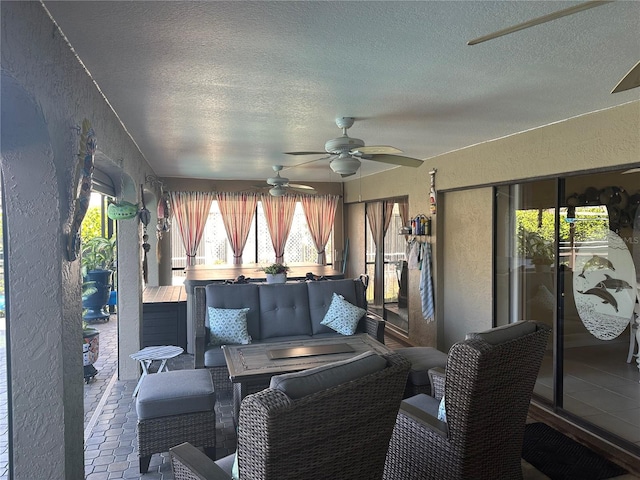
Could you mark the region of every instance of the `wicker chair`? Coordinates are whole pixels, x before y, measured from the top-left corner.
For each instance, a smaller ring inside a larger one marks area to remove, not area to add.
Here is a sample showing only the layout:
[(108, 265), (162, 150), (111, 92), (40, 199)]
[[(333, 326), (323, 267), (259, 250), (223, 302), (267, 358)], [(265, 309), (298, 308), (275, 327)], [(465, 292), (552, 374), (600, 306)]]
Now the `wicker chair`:
[[(452, 346), (449, 352), (445, 377), (441, 368), (431, 370), (433, 391), (438, 399), (421, 393), (402, 402), (388, 451), (384, 475), (384, 480), (437, 479), (511, 480), (522, 479), (521, 456), (525, 424), (533, 388), (538, 374), (550, 331), (547, 326), (535, 322), (523, 321), (483, 332), (467, 335), (467, 339)], [(445, 396), (446, 422), (438, 421), (439, 397)]]
[[(293, 399), (273, 387), (246, 397), (242, 402), (238, 426), (238, 446), (237, 451), (240, 479), (247, 480), (315, 480), (337, 479), (366, 480), (381, 479), (389, 441), (408, 375), (409, 363), (398, 354), (386, 354), (387, 366), (381, 370), (350, 381)], [(234, 455), (213, 462), (191, 444), (183, 444), (170, 449), (175, 480), (195, 479), (206, 480), (229, 479)]]

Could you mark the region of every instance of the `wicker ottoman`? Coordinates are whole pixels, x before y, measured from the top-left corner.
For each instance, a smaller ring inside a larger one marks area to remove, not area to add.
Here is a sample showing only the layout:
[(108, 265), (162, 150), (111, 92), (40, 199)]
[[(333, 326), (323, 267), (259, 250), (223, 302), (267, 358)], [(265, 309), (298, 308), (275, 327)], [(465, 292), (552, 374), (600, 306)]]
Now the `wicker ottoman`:
[(208, 369), (180, 370), (152, 374), (145, 377), (141, 385), (136, 399), (138, 447), (140, 473), (146, 473), (149, 467), (151, 456), (156, 453), (168, 452), (171, 447), (187, 442), (199, 447), (204, 447), (205, 453), (215, 461), (216, 432), (215, 393), (212, 379)]
[(411, 363), (411, 367), (404, 396), (406, 398), (422, 393), (431, 395), (431, 384), (428, 372), (431, 368), (439, 367), (444, 368), (446, 365), (448, 355), (432, 347), (409, 347), (405, 348), (396, 349), (395, 352), (401, 355)]

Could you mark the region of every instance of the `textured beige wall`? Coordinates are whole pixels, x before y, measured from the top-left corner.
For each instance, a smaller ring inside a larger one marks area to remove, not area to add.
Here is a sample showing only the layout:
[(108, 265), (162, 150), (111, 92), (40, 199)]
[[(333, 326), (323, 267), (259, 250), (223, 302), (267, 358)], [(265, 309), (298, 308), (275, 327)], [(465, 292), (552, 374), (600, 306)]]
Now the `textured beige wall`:
[(439, 273), (440, 287), (439, 317), (442, 321), (443, 337), (438, 339), (438, 347), (446, 352), (456, 342), (464, 339), (467, 332), (484, 330), (492, 327), (492, 209), (493, 189), (489, 187), (451, 192), (444, 194), (443, 211), (444, 220), (441, 228), (438, 258), (440, 265), (444, 266)]
[[(59, 33), (40, 2), (1, 2), (2, 128), (2, 167), (6, 201), (6, 248), (10, 317), (8, 323), (11, 356), (12, 462), (14, 479), (84, 479), (83, 442), (83, 396), (80, 261), (69, 262), (65, 254), (66, 235), (72, 217), (77, 185), (79, 138), (76, 128), (86, 117), (95, 129), (98, 145), (97, 164), (112, 158), (111, 167), (124, 173), (116, 185), (126, 199), (135, 203), (139, 186), (152, 170), (69, 46)], [(119, 241), (124, 240), (130, 248), (119, 249), (119, 288), (136, 308), (122, 307), (119, 322), (122, 342), (119, 346), (121, 374), (136, 363), (127, 356), (139, 348), (138, 327), (141, 283), (139, 238), (137, 228), (119, 229)], [(138, 368), (130, 370), (136, 379)]]
[[(640, 164), (640, 100), (616, 107), (584, 115), (510, 136), (480, 144), (428, 159), (417, 169), (401, 167), (380, 174), (344, 183), (345, 219), (350, 226), (347, 234), (360, 228), (364, 218), (360, 204), (369, 200), (408, 195), (410, 216), (428, 212), (429, 170), (437, 168), (436, 186), (439, 191), (437, 215), (433, 217), (434, 276), (437, 316), (436, 322), (427, 324), (422, 321), (419, 306), (418, 275), (411, 275), (409, 279), (409, 340), (416, 345), (443, 345), (463, 331), (470, 331), (481, 326), (489, 326), (492, 313), (491, 304), (486, 288), (492, 281), (490, 269), (485, 262), (491, 258), (492, 221), (487, 216), (493, 211), (486, 186), (506, 182), (562, 175), (575, 172), (605, 170)], [(470, 252), (462, 245), (463, 252), (457, 257), (448, 251), (449, 243), (463, 233), (452, 230), (458, 227), (477, 237), (484, 240), (475, 244), (476, 260), (465, 267), (475, 274), (451, 276), (448, 271), (457, 267)], [(449, 312), (454, 306), (450, 300), (448, 289), (465, 293), (478, 302), (473, 314), (459, 309)], [(468, 208), (473, 208), (473, 215), (466, 214), (457, 205), (450, 205), (457, 196), (447, 192), (480, 188), (477, 192), (470, 191), (461, 196)], [(351, 236), (351, 256), (364, 258), (364, 241)], [(455, 327), (446, 328), (445, 323), (455, 321)], [(482, 222), (476, 221), (474, 215), (481, 215)]]

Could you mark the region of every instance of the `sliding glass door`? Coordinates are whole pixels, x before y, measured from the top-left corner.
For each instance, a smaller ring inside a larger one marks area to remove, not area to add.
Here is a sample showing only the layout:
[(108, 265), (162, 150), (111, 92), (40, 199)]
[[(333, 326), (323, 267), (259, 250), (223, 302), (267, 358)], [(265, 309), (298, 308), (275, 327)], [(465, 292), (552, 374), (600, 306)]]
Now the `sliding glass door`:
[(407, 243), (406, 236), (399, 234), (401, 227), (408, 225), (408, 205), (406, 196), (387, 200), (367, 203), (366, 208), (366, 271), (369, 276), (370, 286), (367, 292), (370, 311), (384, 318), (387, 322), (403, 332), (408, 332), (408, 274), (406, 253)]
[(598, 434), (635, 452), (640, 451), (640, 373), (638, 361), (637, 300), (640, 269), (640, 172), (599, 173), (496, 187), (496, 285), (495, 310), (498, 325), (524, 319), (545, 323), (554, 330), (534, 391), (535, 397)]

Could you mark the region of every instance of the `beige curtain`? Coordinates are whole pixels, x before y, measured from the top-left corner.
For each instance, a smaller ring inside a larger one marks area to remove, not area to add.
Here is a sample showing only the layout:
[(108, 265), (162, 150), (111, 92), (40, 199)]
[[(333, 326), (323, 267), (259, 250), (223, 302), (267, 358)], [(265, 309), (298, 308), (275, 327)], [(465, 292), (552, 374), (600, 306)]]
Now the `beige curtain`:
[(322, 265), (326, 265), (326, 258), (325, 247), (328, 241), (331, 230), (333, 226), (335, 215), (339, 197), (334, 195), (306, 195), (300, 197), (309, 229), (318, 254), (317, 263)]
[(248, 236), (255, 211), (258, 197), (255, 193), (234, 193), (226, 192), (217, 194), (217, 199), (223, 222), (230, 243), (233, 251), (233, 264), (242, 264), (242, 255)]
[(170, 192), (170, 198), (171, 210), (175, 218), (183, 243), (186, 252), (187, 260), (187, 265), (195, 265), (195, 259), (198, 246), (201, 240), (204, 229), (210, 210), (212, 202), (215, 196), (213, 192)]
[(263, 208), (275, 255), (275, 263), (284, 263), (284, 250), (290, 231), (297, 199), (297, 195), (287, 195), (276, 197), (264, 193), (261, 198)]

